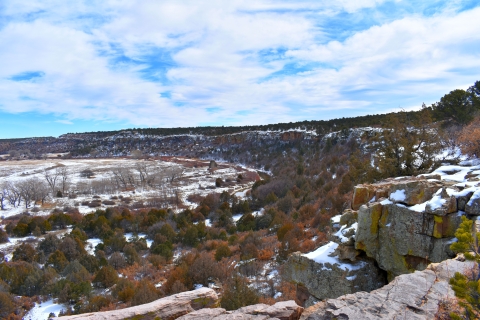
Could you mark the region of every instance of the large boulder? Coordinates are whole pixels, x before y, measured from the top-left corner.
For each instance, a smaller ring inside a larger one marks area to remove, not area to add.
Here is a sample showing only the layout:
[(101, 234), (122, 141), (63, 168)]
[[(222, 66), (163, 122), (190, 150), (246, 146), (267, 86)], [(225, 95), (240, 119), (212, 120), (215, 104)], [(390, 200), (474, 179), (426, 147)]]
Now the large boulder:
[(467, 203), (465, 207), (465, 212), (470, 215), (476, 216), (480, 215), (480, 190), (479, 190), (474, 193), (473, 193), (471, 197)]
[(386, 283), (385, 274), (376, 267), (373, 260), (366, 258), (357, 258), (356, 262), (340, 260), (336, 255), (336, 250), (339, 246), (336, 242), (331, 242), (309, 254), (304, 255), (298, 252), (291, 255), (285, 265), (283, 274), (286, 279), (306, 288), (310, 297), (303, 303), (307, 307), (323, 299), (337, 297), (349, 293), (353, 293), (359, 291), (370, 291), (378, 288), (382, 286)]
[(306, 320), (329, 320), (336, 319), (361, 320), (368, 319), (372, 320), (389, 319), (416, 319), (421, 320), (434, 319), (439, 307), (440, 302), (447, 297), (454, 297), (454, 293), (448, 282), (450, 278), (454, 276), (455, 272), (465, 273), (475, 267), (474, 262), (464, 262), (456, 260), (447, 260), (437, 264), (432, 264), (425, 270), (399, 276), (387, 285), (370, 293), (360, 292), (343, 296), (336, 299), (329, 299), (304, 310), (301, 319)]
[(452, 257), (453, 253), (448, 249), (454, 238), (454, 233), (461, 221), (461, 216), (456, 213), (449, 214), (442, 216), (433, 215), (424, 211), (416, 211), (403, 205), (384, 200), (384, 201), (361, 206), (358, 212), (358, 228), (355, 238), (355, 248), (363, 251), (370, 257), (376, 260), (380, 268), (388, 272), (390, 281), (398, 275), (424, 269), (431, 262), (439, 262)]
[[(405, 178), (403, 179), (395, 180), (388, 182), (380, 183), (380, 185), (384, 185), (383, 188), (389, 187), (389, 197), (394, 201), (402, 203), (409, 206), (414, 205), (420, 204), (432, 198), (435, 193), (442, 185), (441, 183), (436, 181), (426, 180), (422, 178)], [(405, 197), (398, 199), (393, 199), (395, 194), (401, 195), (403, 193)]]
[(366, 185), (358, 185), (354, 187), (354, 190), (352, 202), (352, 208), (353, 210), (357, 210), (361, 207), (360, 206), (366, 203), (375, 198), (376, 187), (375, 186), (364, 184)]

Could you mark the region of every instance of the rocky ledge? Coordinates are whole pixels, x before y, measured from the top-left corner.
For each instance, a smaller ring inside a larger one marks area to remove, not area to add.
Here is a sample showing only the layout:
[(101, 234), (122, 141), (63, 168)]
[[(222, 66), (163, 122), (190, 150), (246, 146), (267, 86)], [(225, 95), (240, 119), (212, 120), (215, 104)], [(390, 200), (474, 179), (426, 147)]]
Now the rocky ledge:
[(217, 307), (219, 300), (218, 296), (213, 289), (205, 288), (201, 288), (196, 290), (184, 292), (153, 301), (149, 303), (133, 307), (117, 310), (101, 312), (89, 313), (71, 316), (61, 317), (61, 320), (85, 319), (92, 320), (113, 320), (128, 319), (132, 318), (137, 319), (154, 319), (157, 317), (163, 320), (167, 320), (176, 319), (181, 316), (202, 308)]
[(336, 299), (330, 299), (321, 302), (305, 310), (300, 319), (307, 320), (357, 320), (400, 319), (433, 319), (439, 308), (439, 303), (455, 296), (448, 282), (456, 272), (466, 273), (477, 267), (474, 262), (463, 262), (459, 260), (447, 260), (440, 263), (430, 265), (423, 271), (417, 271), (411, 274), (405, 274), (397, 277), (387, 285), (371, 292), (359, 292), (342, 296)]
[(234, 311), (227, 311), (222, 308), (216, 308), (219, 302), (219, 298), (217, 294), (213, 289), (205, 288), (195, 290), (181, 293), (156, 300), (150, 303), (124, 309), (111, 311), (90, 313), (71, 316), (61, 317), (60, 320), (74, 320), (85, 319), (89, 320), (126, 319), (154, 319), (171, 320), (175, 319), (188, 320), (221, 320), (225, 319), (260, 320), (274, 319), (281, 320), (298, 320), (303, 312), (303, 307), (298, 306), (294, 301), (289, 301), (279, 302), (271, 306), (264, 304), (258, 304), (244, 307)]

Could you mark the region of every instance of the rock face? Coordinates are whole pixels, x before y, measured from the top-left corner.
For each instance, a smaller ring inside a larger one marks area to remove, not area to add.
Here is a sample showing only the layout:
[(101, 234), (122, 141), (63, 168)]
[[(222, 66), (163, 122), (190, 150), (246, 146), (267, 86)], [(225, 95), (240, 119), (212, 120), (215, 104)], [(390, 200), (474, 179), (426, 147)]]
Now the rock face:
[(449, 297), (455, 297), (448, 281), (457, 272), (465, 273), (475, 267), (474, 262), (463, 262), (455, 260), (447, 260), (437, 264), (430, 264), (425, 271), (417, 271), (411, 274), (405, 274), (398, 277), (388, 285), (368, 293), (362, 292), (346, 295), (336, 299), (329, 299), (307, 309), (303, 313), (301, 319), (308, 320), (325, 320), (340, 319), (344, 320), (385, 319), (433, 319), (438, 310), (439, 302)]
[(431, 262), (439, 262), (452, 257), (453, 253), (448, 249), (453, 240), (454, 233), (461, 221), (461, 216), (455, 213), (444, 216), (438, 216), (423, 212), (416, 212), (406, 207), (391, 203), (374, 203), (368, 206), (362, 206), (358, 212), (358, 230), (356, 235), (355, 248), (364, 251), (368, 256), (373, 258), (377, 261), (380, 268), (388, 272), (390, 279), (398, 275), (410, 272), (414, 270), (422, 270)]
[(322, 299), (338, 297), (345, 294), (361, 291), (370, 291), (378, 288), (384, 285), (386, 281), (384, 273), (375, 266), (373, 260), (369, 259), (359, 260), (355, 262), (338, 260), (338, 263), (333, 262), (329, 263), (320, 263), (310, 258), (299, 253), (294, 253), (289, 258), (285, 265), (283, 274), (287, 279), (307, 288), (309, 295), (308, 299), (304, 302), (306, 307), (310, 306)]
[(378, 267), (373, 259), (361, 255), (361, 251), (355, 248), (355, 233), (358, 227), (357, 218), (357, 212), (352, 210), (346, 210), (343, 215), (333, 222), (333, 227), (337, 232), (330, 236), (332, 241), (327, 244), (308, 254), (295, 253), (290, 256), (283, 269), (283, 276), (289, 281), (297, 283), (297, 299), (301, 301), (306, 308), (324, 299), (337, 297), (346, 294), (361, 291), (370, 291), (381, 287), (386, 284), (386, 273)]
[[(433, 181), (417, 178), (409, 178), (405, 179), (393, 179), (377, 184), (366, 186), (360, 186), (358, 190), (375, 190), (376, 195), (368, 202), (360, 206), (358, 212), (358, 228), (355, 238), (355, 248), (364, 252), (370, 257), (376, 260), (380, 268), (388, 272), (389, 280), (391, 280), (396, 276), (418, 270), (422, 270), (431, 262), (439, 262), (454, 256), (449, 247), (454, 240), (454, 234), (460, 223), (463, 212), (458, 211), (458, 202), (465, 202), (465, 200), (455, 196), (461, 194), (458, 189), (447, 182)], [(358, 205), (360, 200), (356, 199)]]
[(234, 311), (227, 311), (221, 308), (211, 309), (203, 309), (187, 314), (177, 319), (182, 320), (209, 320), (246, 319), (264, 320), (265, 319), (294, 320), (299, 319), (303, 311), (303, 308), (299, 306), (293, 301), (286, 301), (282, 302), (279, 302), (271, 306), (264, 304), (258, 304), (244, 307)]
[(61, 317), (62, 320), (81, 319), (95, 320), (120, 319), (125, 319), (140, 316), (147, 316), (153, 318), (158, 317), (163, 320), (176, 319), (181, 316), (202, 308), (209, 308), (217, 306), (218, 302), (218, 297), (216, 293), (213, 289), (205, 288), (201, 288), (196, 290), (184, 292), (170, 296), (145, 304), (133, 307), (117, 310), (101, 312), (90, 313), (71, 316)]
[(480, 192), (478, 191), (476, 191), (471, 197), (467, 203), (466, 202), (465, 209), (466, 213), (470, 215), (480, 215)]

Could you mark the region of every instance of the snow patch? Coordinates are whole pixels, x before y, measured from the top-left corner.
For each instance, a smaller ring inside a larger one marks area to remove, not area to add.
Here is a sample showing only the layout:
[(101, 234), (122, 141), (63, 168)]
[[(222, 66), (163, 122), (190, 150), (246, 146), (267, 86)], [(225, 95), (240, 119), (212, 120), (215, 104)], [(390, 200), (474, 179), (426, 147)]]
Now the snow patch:
[(362, 262), (354, 265), (349, 263), (345, 263), (341, 261), (336, 257), (330, 256), (333, 255), (338, 246), (338, 244), (332, 241), (327, 244), (319, 248), (312, 252), (302, 255), (307, 258), (324, 265), (322, 270), (331, 270), (325, 264), (331, 265), (331, 266), (335, 265), (339, 268), (344, 271), (357, 270), (363, 267), (366, 263)]
[(349, 241), (349, 238), (348, 238), (344, 235), (350, 232), (350, 230), (354, 230), (355, 234), (356, 232), (358, 227), (358, 223), (356, 222), (349, 227), (345, 226), (347, 225), (342, 226), (340, 230), (335, 233), (334, 235), (338, 237), (342, 243), (345, 243)]
[(480, 188), (477, 188), (477, 189), (471, 197), (468, 203), (467, 204), (468, 206), (472, 206), (474, 201), (475, 200), (480, 198)]
[(337, 215), (331, 218), (332, 223), (340, 223), (341, 215)]
[(54, 303), (53, 299), (40, 303), (35, 303), (35, 306), (25, 315), (23, 319), (28, 320), (47, 320), (50, 314), (50, 313), (54, 313), (58, 318), (59, 313), (64, 309), (63, 305), (55, 303)]
[(87, 252), (91, 255), (95, 255), (95, 247), (99, 244), (104, 242), (101, 239), (97, 238), (91, 238), (87, 240), (86, 239), (87, 245), (85, 248)]
[(389, 199), (396, 202), (404, 202), (406, 198), (405, 190), (396, 190), (396, 191), (390, 194)]

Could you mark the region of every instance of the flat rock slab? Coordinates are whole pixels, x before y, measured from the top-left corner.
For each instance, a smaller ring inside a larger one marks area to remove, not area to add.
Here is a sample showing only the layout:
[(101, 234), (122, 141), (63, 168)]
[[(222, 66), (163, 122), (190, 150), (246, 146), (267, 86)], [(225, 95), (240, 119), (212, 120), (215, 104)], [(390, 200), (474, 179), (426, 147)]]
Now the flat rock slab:
[(282, 301), (284, 302), (279, 302), (271, 306), (264, 304), (259, 304), (247, 306), (234, 311), (227, 311), (221, 308), (198, 310), (178, 318), (178, 320), (225, 320), (229, 319), (248, 320), (295, 320), (299, 319), (303, 311), (303, 308), (299, 306), (293, 301)]
[(218, 296), (213, 289), (205, 288), (201, 288), (196, 290), (184, 292), (153, 301), (149, 303), (133, 307), (117, 310), (91, 313), (62, 317), (61, 320), (83, 319), (94, 320), (114, 320), (127, 319), (139, 316), (148, 316), (152, 318), (158, 317), (163, 320), (167, 320), (176, 319), (181, 316), (202, 308), (215, 307), (218, 303)]
[(333, 319), (352, 320), (360, 320), (369, 319), (373, 320), (388, 319), (433, 319), (438, 310), (439, 302), (449, 297), (454, 297), (454, 293), (448, 283), (449, 279), (457, 272), (465, 273), (477, 266), (472, 262), (463, 262), (455, 260), (447, 260), (440, 263), (429, 265), (426, 270), (399, 276), (387, 285), (370, 293), (360, 292), (343, 296), (336, 299), (329, 299), (306, 309), (301, 319), (306, 320), (329, 320)]

